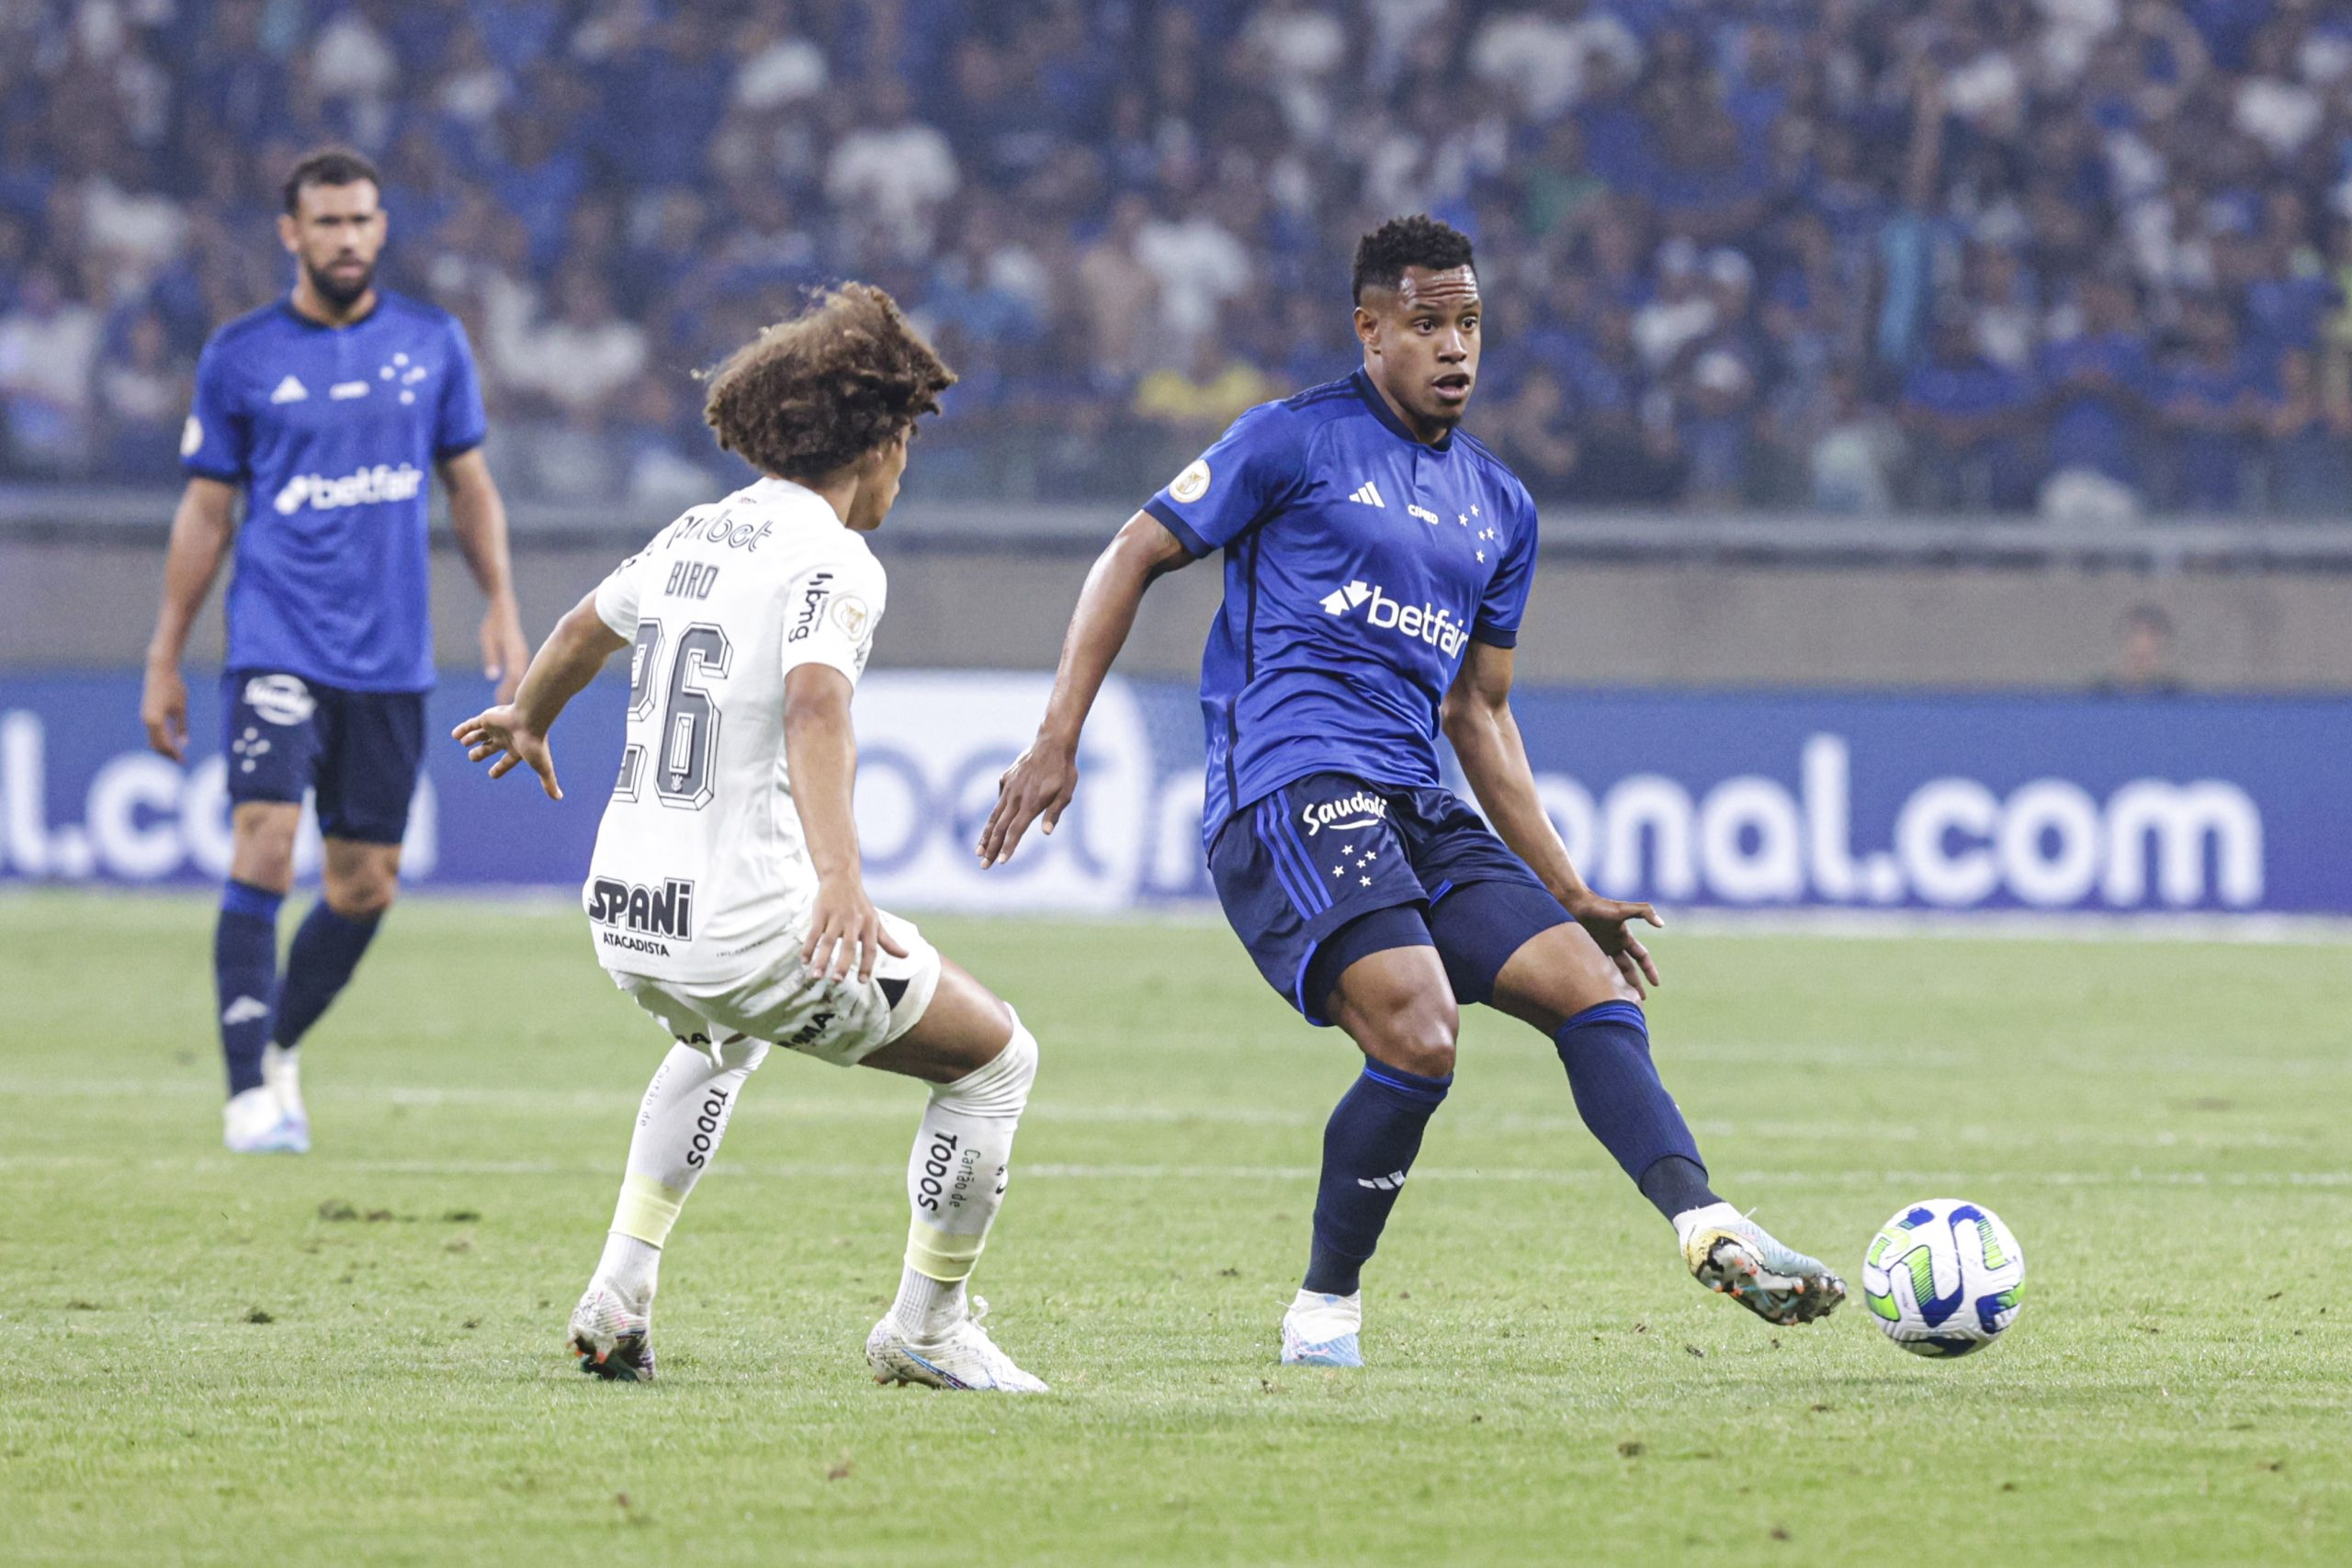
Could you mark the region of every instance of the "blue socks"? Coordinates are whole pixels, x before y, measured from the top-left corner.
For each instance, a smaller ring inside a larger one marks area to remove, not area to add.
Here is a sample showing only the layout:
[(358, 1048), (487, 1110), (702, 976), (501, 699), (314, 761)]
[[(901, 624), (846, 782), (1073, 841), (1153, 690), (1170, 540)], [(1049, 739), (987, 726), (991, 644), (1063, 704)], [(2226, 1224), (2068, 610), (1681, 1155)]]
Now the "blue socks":
[(276, 923), (283, 896), (232, 879), (223, 888), (215, 938), (214, 961), (221, 1042), (231, 1096), (261, 1086), (261, 1056), (270, 1036), (276, 983)]
[(322, 898), (305, 918), (289, 946), (285, 980), (277, 999), (275, 1042), (289, 1050), (295, 1047), (345, 986), (380, 923), (380, 916), (358, 921), (335, 913)]
[(1638, 1005), (1614, 1000), (1584, 1010), (1565, 1022), (1554, 1037), (1584, 1122), (1649, 1199), (1669, 1216), (1713, 1201), (1695, 1141), (1652, 1063), (1645, 1017)]
[(1358, 1080), (1340, 1101), (1327, 1125), (1320, 1185), (1314, 1214), (1312, 1255), (1303, 1288), (1311, 1292), (1347, 1296), (1359, 1290), (1361, 1267), (1373, 1254), (1421, 1143), (1427, 1122), (1446, 1095), (1453, 1077), (1428, 1077), (1367, 1061)]
[(379, 918), (357, 921), (337, 914), (322, 899), (304, 919), (290, 946), (282, 989), (276, 962), (277, 921), (283, 896), (233, 879), (224, 886), (215, 939), (214, 961), (223, 1055), (231, 1096), (261, 1086), (263, 1049), (273, 1040), (289, 1049), (295, 1046), (349, 980), (379, 924)]

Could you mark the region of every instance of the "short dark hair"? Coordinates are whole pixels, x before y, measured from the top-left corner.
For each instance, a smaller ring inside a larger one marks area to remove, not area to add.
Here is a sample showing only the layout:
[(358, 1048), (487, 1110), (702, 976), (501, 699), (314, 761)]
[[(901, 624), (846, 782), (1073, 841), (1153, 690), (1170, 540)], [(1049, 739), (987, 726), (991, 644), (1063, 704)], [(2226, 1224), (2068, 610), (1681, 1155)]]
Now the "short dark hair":
[(765, 472), (801, 481), (831, 473), (912, 430), (918, 417), (939, 412), (939, 395), (958, 378), (908, 321), (891, 295), (872, 285), (853, 282), (816, 294), (802, 313), (773, 324), (704, 375), (708, 389), (704, 416), (722, 446)]
[(307, 152), (290, 170), (283, 186), (284, 210), (288, 216), (299, 215), (299, 197), (303, 188), (318, 186), (341, 186), (364, 182), (382, 186), (377, 169), (366, 156), (352, 149), (342, 147), (325, 147)]
[(1361, 238), (1355, 254), (1351, 279), (1353, 299), (1359, 304), (1366, 288), (1394, 289), (1400, 285), (1406, 269), (1416, 265), (1438, 272), (1476, 265), (1470, 239), (1448, 224), (1423, 213), (1392, 219)]

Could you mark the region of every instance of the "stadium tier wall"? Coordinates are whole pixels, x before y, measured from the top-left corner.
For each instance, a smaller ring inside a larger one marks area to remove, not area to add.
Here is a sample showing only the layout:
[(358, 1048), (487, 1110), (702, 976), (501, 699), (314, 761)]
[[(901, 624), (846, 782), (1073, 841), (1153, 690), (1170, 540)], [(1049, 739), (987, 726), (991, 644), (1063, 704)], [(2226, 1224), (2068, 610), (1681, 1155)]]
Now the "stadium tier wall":
[[(1554, 557), (1542, 565), (1532, 604), (1535, 626), (1518, 652), (1522, 679), (1556, 685), (2081, 690), (2096, 686), (2118, 670), (2127, 615), (2141, 604), (2161, 608), (2173, 629), (2164, 678), (2197, 691), (2352, 693), (2352, 572), (2266, 570), (2224, 559), (2160, 571), (2106, 563), (1837, 562), (1814, 555), (1776, 558)], [(891, 612), (876, 654), (877, 667), (1049, 669), (1094, 539), (978, 541), (932, 535), (880, 543), (891, 573)], [(151, 627), (164, 554), (160, 529), (19, 528), (0, 534), (0, 671), (130, 668), (140, 661)], [(1122, 667), (1130, 673), (1183, 679), (1193, 673), (1219, 588), (1216, 568), (1208, 565), (1170, 577), (1153, 592)], [(524, 538), (515, 563), (526, 625), (536, 638), (631, 547), (627, 535)], [(479, 599), (445, 536), (434, 561), (440, 662), (459, 669), (474, 660)], [(218, 591), (188, 653), (197, 666), (220, 657)]]

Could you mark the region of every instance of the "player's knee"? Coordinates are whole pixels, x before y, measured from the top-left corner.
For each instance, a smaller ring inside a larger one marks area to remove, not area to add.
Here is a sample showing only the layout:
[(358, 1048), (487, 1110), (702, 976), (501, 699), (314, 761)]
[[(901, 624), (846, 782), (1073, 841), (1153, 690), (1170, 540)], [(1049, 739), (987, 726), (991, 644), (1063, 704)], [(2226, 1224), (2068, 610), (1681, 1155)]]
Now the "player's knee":
[(390, 908), (398, 894), (397, 874), (369, 872), (329, 880), (323, 891), (328, 907), (344, 919), (367, 922), (379, 918)]
[(290, 888), (298, 818), (292, 810), (241, 806), (233, 815), (231, 875), (236, 881), (282, 893)]
[(1445, 1077), (1454, 1071), (1459, 1021), (1457, 1005), (1449, 994), (1416, 996), (1377, 1017), (1363, 1021), (1355, 1035), (1368, 1056), (1386, 1066), (1426, 1077)]
[(1039, 1054), (1036, 1040), (1014, 1015), (1012, 1036), (992, 1057), (964, 1077), (933, 1089), (934, 1097), (953, 1098), (967, 1113), (1017, 1118), (1024, 1108), (1036, 1073)]

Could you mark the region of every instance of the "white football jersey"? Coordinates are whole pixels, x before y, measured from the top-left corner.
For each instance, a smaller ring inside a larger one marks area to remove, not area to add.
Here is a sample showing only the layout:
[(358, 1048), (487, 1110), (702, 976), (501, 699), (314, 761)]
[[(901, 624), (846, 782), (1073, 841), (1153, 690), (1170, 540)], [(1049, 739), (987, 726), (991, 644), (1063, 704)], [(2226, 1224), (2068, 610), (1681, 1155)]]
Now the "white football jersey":
[(687, 512), (599, 585), (594, 606), (606, 626), (632, 643), (626, 748), (600, 829), (583, 897), (600, 960), (608, 969), (665, 980), (709, 983), (744, 976), (800, 939), (795, 927), (813, 898), (816, 880), (790, 787), (784, 746), (785, 675), (799, 664), (823, 664), (858, 681), (885, 604), (885, 572), (866, 545), (817, 493), (786, 480), (767, 477), (720, 501)]

